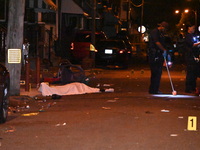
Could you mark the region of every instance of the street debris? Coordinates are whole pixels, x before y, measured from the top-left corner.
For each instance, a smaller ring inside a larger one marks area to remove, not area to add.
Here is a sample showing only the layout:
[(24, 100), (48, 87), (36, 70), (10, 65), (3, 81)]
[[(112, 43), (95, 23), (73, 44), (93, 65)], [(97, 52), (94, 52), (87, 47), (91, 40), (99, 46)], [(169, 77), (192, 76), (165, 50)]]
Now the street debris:
[(144, 70), (142, 68), (141, 73), (142, 74), (144, 74)]
[(18, 106), (12, 107), (8, 107), (9, 111), (10, 112), (15, 113), (25, 111), (31, 108), (30, 107), (29, 105), (24, 105), (26, 106)]
[(39, 114), (39, 112), (35, 112), (37, 113), (29, 113), (23, 114), (20, 116), (35, 116)]
[[(103, 92), (114, 92), (114, 89), (113, 88), (109, 88), (107, 89), (103, 89)], [(102, 89), (99, 90), (102, 92)]]
[(102, 109), (109, 110), (112, 108), (110, 107), (102, 107)]
[(181, 119), (185, 118), (182, 116), (177, 117), (180, 119)]
[(61, 99), (63, 97), (61, 95), (53, 94), (52, 97), (52, 99)]
[(34, 99), (39, 101), (40, 100), (47, 100), (52, 99), (52, 96), (35, 96)]
[(112, 86), (112, 84), (103, 84), (104, 87), (108, 87)]
[(177, 137), (179, 135), (177, 134), (170, 134), (171, 137)]
[(28, 105), (26, 105), (25, 108), (28, 109), (31, 107)]
[(118, 100), (107, 100), (108, 103), (113, 103), (117, 101)]
[(11, 126), (10, 127), (5, 129), (4, 132), (7, 133), (11, 133), (15, 131), (16, 130), (15, 127)]
[(171, 112), (168, 110), (162, 109), (161, 112)]
[(52, 103), (48, 103), (47, 108), (48, 108), (56, 104), (56, 102), (50, 102)]
[(153, 112), (149, 111), (144, 112), (147, 114), (153, 114)]
[(44, 112), (46, 111), (42, 108), (38, 110), (40, 111), (38, 112)]
[(66, 126), (68, 124), (66, 123), (59, 124), (61, 123), (55, 125), (56, 127), (61, 126)]
[(113, 87), (115, 85), (113, 84), (103, 84), (99, 83), (95, 86), (100, 88), (105, 87)]

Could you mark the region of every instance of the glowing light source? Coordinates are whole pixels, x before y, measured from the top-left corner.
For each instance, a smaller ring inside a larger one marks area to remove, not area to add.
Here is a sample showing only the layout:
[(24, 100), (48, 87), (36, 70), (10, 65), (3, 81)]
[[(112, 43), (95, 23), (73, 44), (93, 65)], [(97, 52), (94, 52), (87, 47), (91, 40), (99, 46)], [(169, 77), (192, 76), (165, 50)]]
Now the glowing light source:
[(138, 28), (138, 32), (144, 33), (145, 31), (146, 33), (146, 28), (143, 26), (139, 26)]
[(178, 95), (164, 94), (156, 94), (152, 96), (157, 97), (162, 97), (175, 98), (199, 98), (197, 96), (183, 95)]
[(175, 10), (176, 15), (177, 14), (181, 12), (179, 10)]

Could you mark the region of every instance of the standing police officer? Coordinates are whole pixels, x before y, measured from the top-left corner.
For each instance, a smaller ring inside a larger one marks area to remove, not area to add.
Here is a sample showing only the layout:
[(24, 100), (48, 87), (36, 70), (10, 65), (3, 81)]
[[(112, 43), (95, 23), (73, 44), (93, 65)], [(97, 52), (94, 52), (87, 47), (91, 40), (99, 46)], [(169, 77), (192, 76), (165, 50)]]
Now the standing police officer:
[(149, 45), (149, 60), (151, 72), (150, 84), (149, 91), (150, 94), (161, 94), (161, 92), (159, 90), (160, 82), (162, 73), (162, 69), (164, 60), (164, 56), (166, 59), (167, 53), (167, 51), (165, 47), (165, 43), (164, 32), (168, 27), (169, 26), (167, 22), (164, 21), (160, 23), (157, 28), (153, 29), (150, 34)]
[(199, 62), (199, 58), (200, 54), (198, 46), (200, 45), (200, 42), (198, 42), (194, 35), (195, 29), (195, 25), (189, 24), (187, 26), (186, 24), (187, 33), (185, 37), (185, 45), (186, 57), (186, 61), (187, 69), (186, 67), (187, 72), (186, 77), (186, 81), (185, 86), (186, 84), (185, 92), (188, 93), (195, 93), (196, 91), (196, 82), (197, 78), (199, 75), (200, 66)]

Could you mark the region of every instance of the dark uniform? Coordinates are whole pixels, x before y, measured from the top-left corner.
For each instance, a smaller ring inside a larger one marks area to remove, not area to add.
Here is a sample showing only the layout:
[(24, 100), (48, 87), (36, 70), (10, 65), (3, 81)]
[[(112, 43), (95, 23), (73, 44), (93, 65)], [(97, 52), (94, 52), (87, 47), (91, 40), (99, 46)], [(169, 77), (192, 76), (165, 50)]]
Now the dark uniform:
[(164, 36), (161, 31), (156, 28), (150, 33), (149, 46), (149, 60), (151, 72), (151, 77), (150, 82), (149, 93), (152, 94), (158, 94), (160, 93), (159, 89), (162, 72), (162, 70), (164, 59), (163, 54), (163, 50), (159, 49), (157, 45), (156, 46), (156, 42), (160, 42), (163, 46), (165, 45), (164, 43), (165, 39)]
[(186, 87), (185, 92), (188, 93), (192, 93), (196, 91), (196, 82), (197, 78), (199, 75), (200, 66), (199, 61), (199, 54), (200, 56), (199, 48), (197, 47), (193, 47), (193, 44), (196, 42), (195, 39), (194, 35), (188, 33), (185, 38), (185, 44), (186, 58), (187, 72), (186, 77), (186, 81), (185, 85)]

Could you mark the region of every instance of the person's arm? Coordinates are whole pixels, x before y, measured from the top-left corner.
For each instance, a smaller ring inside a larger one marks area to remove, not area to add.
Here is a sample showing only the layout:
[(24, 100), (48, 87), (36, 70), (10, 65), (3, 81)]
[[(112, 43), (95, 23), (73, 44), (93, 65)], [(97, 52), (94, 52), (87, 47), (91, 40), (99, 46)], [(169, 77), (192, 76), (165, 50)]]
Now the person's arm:
[(162, 44), (160, 43), (159, 38), (160, 33), (158, 29), (154, 29), (156, 30), (153, 30), (151, 34), (152, 39), (153, 43), (154, 41), (156, 45), (160, 50), (162, 50), (164, 53), (166, 50)]
[(155, 42), (159, 49), (163, 50), (163, 52), (167, 50), (163, 47), (163, 45), (158, 41), (156, 42)]
[(200, 42), (196, 43), (195, 44), (194, 42), (193, 47), (199, 46), (197, 45), (200, 45)]

